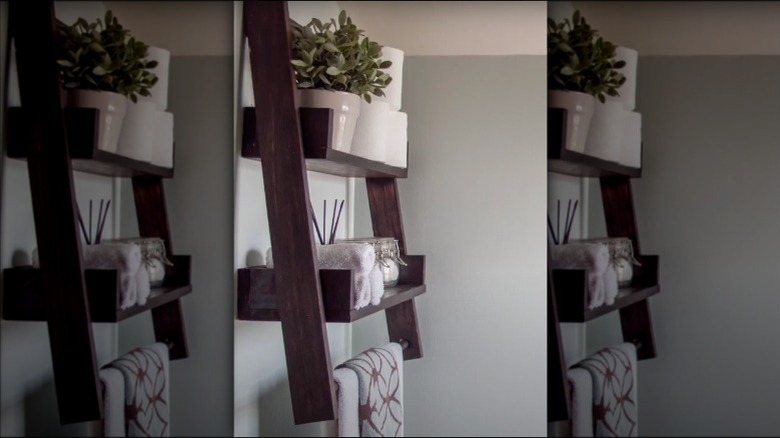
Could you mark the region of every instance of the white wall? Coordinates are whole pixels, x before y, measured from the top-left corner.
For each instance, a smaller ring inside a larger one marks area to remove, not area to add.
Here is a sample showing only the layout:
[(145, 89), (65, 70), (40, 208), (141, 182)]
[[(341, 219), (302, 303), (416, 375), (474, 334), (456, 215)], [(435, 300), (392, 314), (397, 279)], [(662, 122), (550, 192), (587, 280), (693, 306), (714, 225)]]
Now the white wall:
[[(60, 427), (54, 389), (48, 334), (45, 322), (18, 322), (2, 320), (0, 326), (0, 435), (46, 434), (51, 435), (82, 435), (87, 431), (85, 423)], [(25, 253), (28, 261), (36, 244), (31, 196), (26, 161), (6, 159), (3, 147), (2, 160), (2, 208), (0, 214), (0, 261), (2, 268), (11, 268), (13, 254), (18, 251)], [(114, 181), (110, 178), (75, 172), (74, 179), (76, 198), (83, 215), (87, 218), (90, 198), (98, 203), (100, 199), (112, 199), (111, 218), (106, 224), (104, 238), (112, 238), (115, 233), (115, 219), (119, 214), (119, 198), (114, 196)], [(55, 2), (56, 16), (67, 23), (72, 23), (80, 16), (87, 18), (102, 17), (106, 8), (99, 2)], [(116, 353), (116, 326), (109, 324), (93, 324), (93, 330), (98, 366), (113, 358)], [(0, 48), (3, 79), (0, 83), (5, 84), (7, 11), (8, 3), (2, 2)], [(2, 102), (5, 107), (6, 90), (2, 86)]]
[[(233, 388), (235, 405), (234, 432), (236, 436), (320, 436), (331, 426), (325, 422), (296, 426), (293, 421), (282, 336), (280, 324), (275, 322), (257, 322), (235, 321), (234, 358), (235, 379)], [(236, 269), (247, 266), (247, 252), (257, 249), (264, 257), (270, 244), (261, 166), (259, 162), (240, 158), (240, 136), (236, 135), (235, 196), (235, 238), (234, 261)], [(344, 214), (351, 210), (348, 179), (308, 171), (308, 180), (312, 205), (321, 206), (323, 200), (346, 199)], [(305, 24), (313, 17), (323, 19), (336, 18), (340, 10), (336, 2), (288, 2), (290, 18)], [(327, 324), (327, 328), (333, 366), (351, 357), (350, 326), (346, 324)], [(241, 52), (241, 7), (239, 2), (236, 8), (234, 49), (238, 59)], [(351, 224), (351, 215), (345, 214), (337, 238), (347, 237), (347, 231)], [(236, 67), (236, 81), (241, 80)], [(236, 126), (240, 126), (240, 116), (236, 121)], [(241, 65), (235, 59), (235, 66)]]
[[(545, 322), (546, 249), (545, 230), (545, 130), (539, 129), (546, 121), (545, 60), (543, 56), (456, 56), (450, 57), (409, 57), (405, 59), (403, 107), (409, 116), (410, 176), (398, 182), (409, 254), (425, 254), (427, 293), (416, 300), (424, 357), (404, 363), (405, 432), (410, 436), (545, 435), (546, 353)], [(354, 324), (354, 352), (388, 341), (384, 315), (378, 314)], [(370, 222), (365, 208), (356, 209), (356, 233), (370, 233)], [(366, 202), (365, 187), (357, 184), (356, 198)], [(504, 77), (519, 78), (507, 87)]]

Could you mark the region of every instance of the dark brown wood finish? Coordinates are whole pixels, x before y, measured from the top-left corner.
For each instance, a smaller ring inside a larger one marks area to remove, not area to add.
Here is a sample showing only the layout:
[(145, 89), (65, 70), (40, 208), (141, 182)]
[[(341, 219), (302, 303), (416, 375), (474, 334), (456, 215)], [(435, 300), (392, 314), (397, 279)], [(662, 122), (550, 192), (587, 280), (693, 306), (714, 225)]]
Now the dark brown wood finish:
[[(612, 237), (627, 237), (631, 239), (635, 253), (641, 256), (641, 251), (635, 214), (630, 179), (623, 177), (602, 177), (600, 183), (608, 235)], [(638, 359), (656, 358), (656, 351), (652, 321), (648, 302), (644, 300), (620, 309), (621, 323), (624, 341), (633, 342), (639, 340), (637, 352)]]
[[(105, 269), (95, 270), (89, 269), (85, 270), (85, 276), (91, 321), (106, 323), (118, 322), (175, 300), (191, 292), (192, 288), (189, 283), (190, 256), (168, 256), (175, 266), (171, 278), (166, 278), (163, 286), (153, 289), (145, 305), (135, 305), (124, 310), (120, 309), (119, 277), (116, 270)], [(3, 281), (3, 320), (46, 321), (46, 292), (42, 285), (42, 270), (33, 268), (10, 268), (4, 270)]]
[[(317, 108), (300, 108), (299, 113), (303, 146), (307, 170), (339, 176), (348, 177), (373, 178), (406, 178), (408, 169), (395, 167), (348, 153), (332, 149), (330, 142), (331, 136), (331, 122), (334, 110)], [(260, 160), (260, 153), (255, 122), (255, 108), (248, 107), (243, 110), (242, 158)]]
[[(121, 177), (149, 176), (167, 178), (173, 177), (173, 169), (158, 166), (117, 154), (97, 149), (98, 110), (89, 108), (75, 108), (67, 107), (63, 109), (72, 169), (78, 171), (106, 176)], [(8, 140), (7, 155), (11, 158), (26, 159), (32, 130), (30, 110), (22, 107), (8, 108)]]
[[(158, 177), (134, 177), (132, 180), (139, 233), (141, 237), (157, 237), (163, 239), (167, 254), (174, 254), (168, 218), (162, 180)], [(189, 356), (184, 319), (181, 304), (178, 299), (153, 308), (152, 315), (156, 341), (169, 344), (169, 354), (171, 359), (181, 359)], [(166, 275), (176, 275), (173, 267), (166, 265)]]
[(290, 34), (286, 2), (247, 1), (243, 3), (244, 33), (248, 39), (253, 83), (265, 85), (255, 88), (256, 115), (254, 120), (262, 166), (271, 242), (274, 254), (274, 282), (276, 287), (285, 349), (294, 418), (296, 424), (335, 419), (335, 389), (331, 374), (331, 367), (319, 273), (316, 267), (307, 182), (298, 113), (294, 100), (295, 83), (290, 63)]
[[(424, 256), (413, 256), (407, 255), (403, 257), (408, 266), (400, 266), (399, 282), (397, 286), (387, 288), (381, 302), (376, 305), (370, 305), (357, 310), (354, 309), (353, 277), (350, 270), (320, 270), (320, 278), (326, 322), (350, 323), (412, 299), (426, 291), (424, 280)], [(237, 306), (237, 319), (242, 320), (271, 321), (279, 321), (278, 299), (274, 281), (273, 269), (262, 267), (238, 269)]]
[[(372, 178), (366, 180), (367, 191), (374, 235), (376, 237), (393, 237), (398, 240), (399, 248), (402, 255), (406, 255), (406, 247), (397, 181), (390, 178)], [(390, 340), (396, 342), (403, 339), (409, 341), (409, 347), (404, 350), (404, 359), (409, 360), (423, 357), (423, 353), (416, 313), (416, 309), (414, 300), (409, 300), (386, 310), (386, 318)]]
[(549, 267), (551, 263), (548, 249), (548, 266), (547, 323), (547, 340), (548, 344), (547, 355), (547, 414), (548, 422), (570, 420), (570, 391), (566, 373), (560, 334), (559, 316), (557, 310), (555, 294), (555, 285)]
[(27, 141), (28, 166), (37, 241), (42, 275), (41, 284), (46, 293), (46, 313), (60, 421), (65, 424), (100, 419), (102, 415), (102, 399), (98, 379), (91, 324), (86, 298), (86, 289), (81, 260), (81, 247), (76, 221), (76, 208), (67, 139), (60, 99), (60, 79), (56, 68), (54, 39), (55, 27), (53, 2), (11, 1), (9, 11), (9, 24), (12, 37), (16, 45), (16, 57), (22, 105), (31, 116)]
[(565, 123), (566, 115), (566, 109), (548, 108), (548, 171), (574, 176), (587, 177), (599, 177), (622, 176), (633, 178), (640, 178), (642, 173), (641, 168), (634, 168), (581, 153), (565, 149), (566, 127)]

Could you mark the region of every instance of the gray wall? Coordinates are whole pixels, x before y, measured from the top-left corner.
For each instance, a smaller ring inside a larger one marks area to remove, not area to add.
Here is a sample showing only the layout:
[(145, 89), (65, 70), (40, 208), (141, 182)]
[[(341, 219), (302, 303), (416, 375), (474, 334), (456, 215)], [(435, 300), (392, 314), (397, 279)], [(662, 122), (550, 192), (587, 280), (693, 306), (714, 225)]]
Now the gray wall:
[[(545, 231), (546, 187), (545, 123), (546, 117), (545, 56), (460, 56), (456, 57), (407, 57), (404, 62), (404, 111), (408, 112), (410, 153), (408, 178), (398, 182), (409, 254), (425, 254), (428, 292), (416, 300), (425, 357), (404, 363), (405, 430), (408, 436), (519, 435), (546, 435), (545, 375), (546, 349), (545, 325), (546, 245)], [(354, 353), (388, 341), (384, 315), (378, 314), (353, 324)], [(364, 184), (358, 180), (356, 216), (356, 235), (371, 235)]]
[[(780, 375), (777, 371), (780, 349), (776, 335), (780, 322), (780, 251), (780, 143), (780, 81), (780, 57), (640, 57), (637, 108), (643, 115), (644, 164), (643, 178), (633, 183), (640, 238), (644, 254), (660, 254), (661, 294), (650, 300), (658, 352), (656, 359), (639, 362), (640, 434), (647, 435), (775, 435), (780, 434)], [(619, 320), (614, 315), (590, 323), (588, 347), (591, 351), (620, 340)], [(591, 236), (605, 235), (598, 186), (593, 184), (591, 196)]]
[[(164, 183), (168, 215), (175, 253), (192, 255), (192, 293), (182, 299), (190, 357), (172, 362), (170, 376), (171, 434), (177, 436), (227, 436), (233, 433), (233, 215), (233, 92), (233, 61), (231, 56), (205, 56), (179, 57), (173, 56), (170, 65), (169, 111), (174, 113), (175, 176)], [(154, 341), (151, 316), (143, 314), (121, 323), (119, 331), (119, 354)], [(124, 186), (122, 232), (123, 236), (138, 236), (132, 192), (128, 183)]]

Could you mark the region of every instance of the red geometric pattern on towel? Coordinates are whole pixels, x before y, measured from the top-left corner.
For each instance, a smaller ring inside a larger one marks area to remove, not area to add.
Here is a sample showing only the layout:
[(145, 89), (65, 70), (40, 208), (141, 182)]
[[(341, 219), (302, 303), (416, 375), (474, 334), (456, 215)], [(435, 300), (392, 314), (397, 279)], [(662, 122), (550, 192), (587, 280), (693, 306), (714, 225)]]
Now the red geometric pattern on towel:
[(358, 376), (360, 401), (359, 406), (360, 437), (394, 437), (403, 436), (403, 410), (400, 397), (402, 385), (400, 364), (390, 349), (386, 347), (376, 347), (367, 350), (344, 363), (342, 366), (354, 370)]
[[(610, 347), (601, 350), (577, 364), (589, 371), (593, 380), (593, 406), (594, 436), (599, 437), (609, 436), (630, 437), (637, 437), (637, 410), (635, 388), (635, 351), (633, 359), (628, 351), (619, 347)], [(631, 349), (635, 347), (631, 344), (623, 344)]]
[(113, 361), (110, 365), (122, 371), (125, 382), (125, 416), (127, 436), (132, 437), (142, 436), (147, 437), (156, 436), (165, 437), (169, 436), (169, 415), (167, 381), (167, 348), (165, 348), (166, 357), (162, 357), (160, 348), (153, 347), (141, 347), (134, 350)]

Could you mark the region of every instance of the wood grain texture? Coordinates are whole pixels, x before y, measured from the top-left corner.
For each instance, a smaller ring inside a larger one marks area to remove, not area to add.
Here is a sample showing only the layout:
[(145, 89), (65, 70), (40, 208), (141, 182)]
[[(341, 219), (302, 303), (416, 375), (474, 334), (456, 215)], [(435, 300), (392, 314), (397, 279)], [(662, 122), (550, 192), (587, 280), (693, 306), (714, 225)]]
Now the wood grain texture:
[(98, 380), (90, 316), (88, 311), (85, 282), (81, 261), (81, 244), (77, 228), (76, 209), (71, 168), (64, 122), (60, 99), (60, 81), (55, 62), (55, 27), (53, 2), (11, 1), (9, 9), (9, 23), (11, 35), (16, 45), (16, 57), (22, 105), (31, 117), (27, 137), (28, 166), (36, 233), (42, 276), (41, 283), (46, 292), (47, 321), (60, 420), (64, 424), (98, 419), (102, 418), (102, 399)]
[[(398, 241), (400, 252), (402, 256), (406, 254), (406, 246), (397, 183), (396, 179), (384, 178), (366, 179), (366, 183), (374, 237), (395, 237)], [(409, 360), (424, 357), (414, 301), (410, 300), (386, 310), (386, 317), (389, 335), (389, 339), (396, 342), (403, 339), (409, 342), (409, 347), (403, 350), (404, 359)]]
[[(140, 237), (157, 237), (163, 239), (165, 246), (166, 254), (174, 254), (171, 234), (168, 219), (162, 179), (158, 177), (133, 177), (132, 181), (136, 210), (136, 214)], [(178, 299), (151, 309), (156, 341), (170, 344), (169, 355), (172, 360), (185, 358), (189, 356), (184, 319), (181, 304)], [(166, 277), (176, 275), (175, 268), (166, 265)]]
[(310, 225), (309, 198), (298, 112), (294, 100), (295, 83), (290, 62), (290, 32), (286, 2), (247, 1), (243, 3), (244, 33), (248, 40), (253, 83), (265, 85), (254, 89), (256, 106), (255, 123), (262, 166), (269, 226), (274, 261), (274, 279), (278, 299), (295, 424), (335, 419), (335, 391), (330, 360), (319, 274), (315, 262), (314, 241)]
[(571, 403), (570, 398), (570, 390), (567, 378), (562, 345), (560, 335), (560, 328), (556, 302), (555, 285), (550, 269), (551, 263), (548, 248), (547, 315), (547, 421), (549, 422), (569, 420), (571, 415), (570, 410)]
[[(602, 177), (600, 183), (605, 217), (608, 235), (612, 237), (627, 237), (631, 239), (635, 254), (641, 256), (641, 252), (630, 179), (623, 177)], [(621, 324), (624, 341), (638, 343), (637, 355), (638, 359), (646, 359), (656, 357), (656, 347), (648, 300), (644, 300), (620, 309)]]

